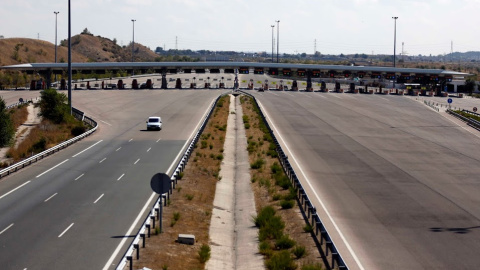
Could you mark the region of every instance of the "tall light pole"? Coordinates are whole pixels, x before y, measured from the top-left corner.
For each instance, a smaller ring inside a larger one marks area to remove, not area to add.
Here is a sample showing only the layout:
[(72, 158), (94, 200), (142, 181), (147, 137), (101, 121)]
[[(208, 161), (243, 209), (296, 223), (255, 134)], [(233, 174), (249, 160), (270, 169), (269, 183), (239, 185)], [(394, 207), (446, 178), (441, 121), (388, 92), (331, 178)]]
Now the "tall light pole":
[(274, 61), (274, 29), (275, 25), (271, 25), (272, 29), (272, 64)]
[(55, 17), (55, 63), (57, 63), (57, 16), (59, 13), (58, 11), (54, 11)]
[(132, 62), (134, 62), (134, 45), (135, 29), (135, 21), (137, 20), (133, 19), (131, 20), (133, 24), (133, 30), (132, 45)]
[(275, 21), (277, 22), (277, 63), (279, 63), (279, 24), (280, 20)]
[(396, 19), (397, 21), (398, 17), (392, 17), (393, 20), (394, 18), (394, 53), (393, 57), (394, 56), (393, 60), (394, 68), (396, 67)]
[[(57, 63), (57, 16), (59, 13), (58, 11), (54, 11), (55, 17), (55, 63)], [(55, 82), (57, 81), (57, 77), (55, 73)]]
[(71, 42), (71, 2), (72, 1), (68, 0), (68, 102), (70, 109), (70, 115), (72, 112), (72, 96), (71, 92), (72, 88), (72, 63)]

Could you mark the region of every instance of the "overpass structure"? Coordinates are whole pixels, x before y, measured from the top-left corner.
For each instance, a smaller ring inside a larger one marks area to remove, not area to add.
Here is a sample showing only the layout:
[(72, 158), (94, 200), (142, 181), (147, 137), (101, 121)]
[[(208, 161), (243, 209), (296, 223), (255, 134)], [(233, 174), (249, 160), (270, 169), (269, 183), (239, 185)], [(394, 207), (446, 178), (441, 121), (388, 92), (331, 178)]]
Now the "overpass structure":
[[(307, 79), (307, 89), (312, 87), (312, 78), (328, 78), (332, 79), (349, 78), (369, 79), (378, 80), (383, 79), (398, 83), (412, 83), (422, 85), (430, 85), (434, 89), (441, 91), (447, 83), (452, 81), (454, 77), (465, 77), (471, 74), (438, 69), (401, 68), (389, 67), (367, 66), (327, 65), (280, 63), (234, 62), (104, 62), (100, 63), (72, 63), (72, 74), (105, 74), (110, 73), (115, 74), (122, 70), (130, 74), (137, 74), (156, 73), (162, 75), (162, 89), (167, 88), (166, 74), (189, 73), (203, 74), (208, 72), (214, 74), (222, 72), (228, 74), (267, 74), (273, 76), (282, 76), (287, 77), (294, 76)], [(31, 74), (39, 74), (45, 78), (47, 87), (50, 87), (52, 74), (66, 75), (68, 67), (67, 63), (30, 63), (0, 67), (5, 70), (17, 70)]]

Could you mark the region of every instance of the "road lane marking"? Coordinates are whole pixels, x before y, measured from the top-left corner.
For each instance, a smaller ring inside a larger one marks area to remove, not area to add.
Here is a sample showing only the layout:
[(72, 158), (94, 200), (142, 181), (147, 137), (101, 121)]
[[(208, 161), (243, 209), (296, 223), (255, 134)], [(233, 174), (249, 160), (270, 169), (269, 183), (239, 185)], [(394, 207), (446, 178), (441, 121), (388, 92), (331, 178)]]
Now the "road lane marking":
[(59, 238), (60, 238), (75, 224), (73, 223), (63, 231), (58, 237)]
[(117, 150), (116, 148), (116, 152), (120, 150), (121, 148), (120, 146)]
[(54, 194), (45, 200), (44, 202), (47, 202), (58, 194), (59, 193), (56, 193)]
[(326, 99), (326, 97), (320, 94), (321, 95), (314, 95), (319, 97), (325, 99)]
[(36, 178), (38, 178), (54, 169), (68, 161), (70, 160), (68, 159), (67, 159), (62, 162), (49, 169), (42, 173), (36, 176)]
[(15, 224), (13, 223), (0, 232), (0, 235), (7, 231), (9, 229)]
[(96, 143), (87, 148), (82, 151), (78, 153), (71, 157), (76, 157), (86, 151), (98, 144), (104, 140), (101, 140)]
[(157, 143), (162, 139), (160, 138), (155, 142)]
[(307, 183), (314, 194), (316, 198), (320, 203), (322, 208), (326, 214), (345, 245), (360, 269), (365, 270), (365, 269), (353, 249), (350, 245), (333, 218), (325, 205), (318, 195), (299, 163), (296, 159), (293, 153), (290, 149), (273, 122), (273, 120), (269, 117), (267, 112), (261, 103), (258, 100), (259, 106), (265, 114), (268, 119), (270, 120), (271, 124), (275, 130), (275, 134), (281, 139), (287, 150), (290, 154), (290, 156), (296, 164)]
[(387, 101), (391, 101), (387, 99), (385, 99), (387, 98), (379, 97), (382, 99)]
[(110, 126), (113, 126), (111, 124), (106, 122), (102, 120), (98, 120), (101, 122)]
[(117, 181), (121, 180), (124, 176), (126, 174), (122, 174), (117, 180)]
[(98, 199), (94, 201), (94, 205), (95, 204), (105, 195), (103, 193)]
[(343, 98), (337, 95), (333, 94), (332, 96), (337, 98), (341, 99)]
[[(185, 143), (181, 150), (177, 155), (172, 163), (165, 173), (168, 175), (179, 158), (185, 151), (185, 149), (192, 139), (194, 134), (198, 129), (208, 112), (211, 108), (213, 104), (214, 100), (212, 101), (204, 113), (201, 119), (193, 130), (189, 138)], [(152, 200), (159, 195), (153, 192), (143, 207), (134, 221), (131, 226), (126, 233), (125, 236), (129, 236), (132, 232), (141, 218), (143, 217), (146, 210), (151, 204)], [(111, 256), (102, 270), (107, 270), (111, 267), (113, 262), (125, 243), (129, 237), (124, 237)]]
[(136, 165), (140, 160), (141, 159), (137, 159), (137, 161), (135, 161), (134, 165)]
[(151, 149), (151, 146), (147, 151), (148, 153)]
[(129, 142), (130, 142), (134, 139), (133, 138), (128, 141)]
[(292, 97), (294, 97), (294, 95), (287, 93), (284, 94), (291, 96)]
[(105, 158), (104, 158), (98, 163), (101, 163), (107, 159)]
[(76, 181), (85, 175), (83, 174), (81, 174), (81, 175), (77, 177), (74, 181)]
[(14, 189), (7, 193), (1, 196), (0, 199), (4, 198), (5, 197), (19, 189), (31, 182), (32, 181), (28, 181), (23, 184)]

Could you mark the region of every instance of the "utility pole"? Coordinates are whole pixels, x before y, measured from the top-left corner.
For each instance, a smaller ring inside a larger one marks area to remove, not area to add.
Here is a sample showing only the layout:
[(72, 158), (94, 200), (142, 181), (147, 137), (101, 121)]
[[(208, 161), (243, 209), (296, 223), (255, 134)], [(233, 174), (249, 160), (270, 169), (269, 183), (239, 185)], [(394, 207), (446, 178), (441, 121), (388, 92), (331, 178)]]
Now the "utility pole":
[(274, 61), (274, 45), (275, 47), (274, 43), (275, 45), (274, 41), (275, 43), (274, 38), (274, 29), (275, 25), (271, 25), (272, 31), (272, 64)]
[(178, 36), (176, 36), (175, 46), (175, 50), (178, 50)]
[(275, 21), (277, 22), (277, 63), (279, 63), (279, 24), (280, 20)]
[(71, 2), (72, 1), (68, 0), (68, 102), (70, 109), (70, 114), (72, 114), (72, 92), (71, 94), (72, 88), (72, 60), (71, 39)]
[(314, 57), (316, 55), (317, 49), (317, 41), (315, 38), (314, 43)]
[(133, 64), (134, 60), (134, 46), (135, 30), (135, 21), (137, 20), (133, 19), (131, 20), (133, 24), (133, 28), (132, 43), (132, 61), (131, 61)]

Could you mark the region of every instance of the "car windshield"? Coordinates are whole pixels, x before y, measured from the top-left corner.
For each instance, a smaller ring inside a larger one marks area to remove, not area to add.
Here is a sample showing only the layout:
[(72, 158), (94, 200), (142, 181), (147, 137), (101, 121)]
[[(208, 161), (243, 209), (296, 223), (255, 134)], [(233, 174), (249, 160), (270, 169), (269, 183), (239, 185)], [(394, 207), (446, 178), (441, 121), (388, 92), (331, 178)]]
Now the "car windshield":
[(152, 123), (159, 122), (159, 119), (155, 118), (150, 118), (149, 121), (150, 122)]

